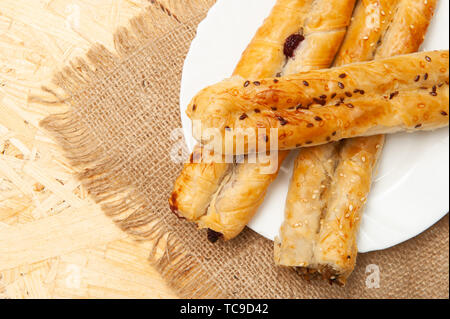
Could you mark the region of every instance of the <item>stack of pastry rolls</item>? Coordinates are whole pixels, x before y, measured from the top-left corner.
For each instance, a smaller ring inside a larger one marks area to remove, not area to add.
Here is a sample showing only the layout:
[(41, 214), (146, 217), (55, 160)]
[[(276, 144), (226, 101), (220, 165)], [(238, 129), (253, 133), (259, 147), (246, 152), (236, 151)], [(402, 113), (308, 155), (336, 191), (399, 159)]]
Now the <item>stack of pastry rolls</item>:
[[(340, 143), (335, 143), (303, 150), (296, 160), (295, 167), (286, 203), (285, 220), (280, 231), (280, 237), (275, 240), (275, 262), (280, 265), (297, 267), (302, 274), (309, 275), (319, 273), (327, 280), (343, 284), (354, 269), (357, 253), (356, 239), (363, 208), (367, 200), (376, 165), (385, 140), (383, 134), (346, 140)], [(396, 0), (380, 1), (360, 1), (357, 5), (351, 25), (335, 62), (336, 66), (414, 52), (419, 49), (436, 6), (436, 1), (410, 0)], [(418, 75), (413, 75), (415, 82)]]
[[(285, 220), (275, 244), (275, 262), (280, 265), (295, 267), (304, 275), (320, 274), (329, 281), (344, 284), (354, 267), (357, 253), (356, 238), (362, 209), (366, 201), (375, 167), (384, 142), (383, 134), (405, 131), (432, 130), (448, 125), (448, 50), (398, 56), (417, 51), (424, 37), (437, 1), (408, 0), (382, 1), (359, 1), (354, 12), (353, 21), (346, 36), (346, 33), (355, 1), (297, 1), (279, 0), (268, 18), (244, 53), (232, 78), (204, 89), (192, 100), (187, 111), (189, 118), (201, 122), (203, 128), (216, 128), (220, 133), (220, 148), (216, 147), (215, 140), (204, 139), (203, 131), (194, 132), (194, 137), (203, 145), (197, 147), (175, 184), (169, 204), (174, 212), (208, 230), (208, 237), (212, 242), (221, 237), (228, 241), (238, 235), (256, 212), (288, 151), (295, 148), (302, 148), (296, 163), (286, 204)], [(201, 161), (204, 155), (218, 149), (221, 154), (237, 155), (264, 151), (268, 148), (279, 152), (278, 168), (271, 174), (266, 174), (264, 169), (267, 164), (230, 164), (219, 162), (206, 163)], [(237, 128), (253, 130), (257, 144), (249, 148), (248, 140), (225, 139), (226, 131)], [(334, 63), (334, 68), (322, 71)]]
[[(257, 78), (272, 77), (293, 74), (304, 71), (326, 68), (331, 65), (345, 36), (355, 4), (355, 0), (341, 0), (337, 1), (321, 0), (278, 0), (270, 15), (264, 22), (243, 54), (234, 72), (235, 77), (247, 79), (245, 83), (256, 82)], [(176, 182), (169, 202), (172, 211), (181, 217), (194, 222), (201, 228), (208, 228), (208, 239), (213, 242), (220, 238), (227, 240), (234, 238), (244, 229), (262, 203), (268, 188), (277, 175), (280, 166), (289, 152), (279, 152), (277, 166), (273, 173), (267, 174), (266, 167), (272, 163), (257, 163), (235, 164), (214, 162), (210, 163), (202, 163), (202, 158), (207, 151), (198, 145), (191, 157), (191, 163), (186, 164)], [(190, 110), (197, 108), (191, 105)]]

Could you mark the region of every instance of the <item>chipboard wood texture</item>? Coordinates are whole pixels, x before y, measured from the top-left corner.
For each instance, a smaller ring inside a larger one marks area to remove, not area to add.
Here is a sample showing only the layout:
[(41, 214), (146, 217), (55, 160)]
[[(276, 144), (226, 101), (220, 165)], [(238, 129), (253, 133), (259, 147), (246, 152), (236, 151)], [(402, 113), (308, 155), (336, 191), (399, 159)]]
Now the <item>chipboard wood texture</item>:
[(39, 121), (49, 114), (64, 111), (66, 106), (33, 98), (50, 79), (53, 73), (74, 58), (83, 55), (93, 43), (97, 42), (113, 49), (113, 31), (123, 25), (149, 5), (149, 0), (0, 0), (0, 298), (177, 298), (159, 275), (148, 263), (149, 242), (137, 242), (121, 231), (103, 214), (74, 177), (72, 169), (59, 148), (38, 125)]

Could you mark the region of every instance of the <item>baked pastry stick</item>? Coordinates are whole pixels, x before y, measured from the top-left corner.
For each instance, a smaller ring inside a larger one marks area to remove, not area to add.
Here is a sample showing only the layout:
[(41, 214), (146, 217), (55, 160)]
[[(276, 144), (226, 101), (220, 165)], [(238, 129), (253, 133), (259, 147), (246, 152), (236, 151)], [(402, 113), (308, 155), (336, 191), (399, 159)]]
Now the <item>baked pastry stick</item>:
[[(317, 255), (319, 259), (325, 261), (332, 266), (331, 274), (336, 273), (336, 269), (342, 274), (340, 281), (345, 282), (355, 267), (357, 251), (357, 237), (361, 216), (370, 191), (376, 165), (381, 153), (386, 138), (382, 135), (370, 137), (365, 137), (343, 141), (341, 145), (341, 149), (328, 200), (328, 212), (323, 221), (323, 226), (319, 236), (318, 249)], [(379, 43), (374, 55), (374, 59), (381, 59), (386, 57), (415, 52), (420, 48), (435, 10), (437, 1), (433, 0), (424, 1), (420, 0), (403, 0), (398, 5), (390, 27)], [(447, 116), (448, 111), (444, 110), (440, 115)], [(445, 92), (448, 93), (448, 86)]]
[[(285, 74), (314, 69), (325, 68), (330, 66), (345, 35), (354, 5), (355, 0), (333, 1), (285, 1), (278, 2), (244, 53), (234, 73), (248, 79)], [(277, 175), (279, 167), (289, 152), (279, 152), (277, 166), (272, 174), (267, 174), (267, 164), (260, 163), (248, 164), (187, 164), (176, 182), (170, 201), (172, 210), (179, 215), (197, 223), (199, 227), (209, 229), (208, 238), (213, 242), (220, 236), (226, 240), (231, 239), (238, 235), (253, 217), (264, 198), (268, 188)], [(196, 151), (200, 153), (200, 147)]]
[[(343, 284), (354, 269), (357, 254), (356, 237), (359, 227), (359, 220), (371, 185), (372, 175), (384, 142), (384, 136), (378, 136), (358, 138), (322, 146), (304, 149), (297, 158), (286, 205), (285, 220), (280, 230), (280, 236), (275, 243), (275, 260), (277, 264), (298, 267), (299, 273), (309, 276), (320, 272), (325, 279)], [(339, 65), (368, 60), (374, 58), (412, 52), (419, 48), (435, 8), (436, 1), (429, 1), (428, 5), (421, 1), (408, 1), (408, 6), (415, 5), (410, 19), (401, 20), (405, 15), (406, 3), (399, 1), (360, 1), (356, 7), (353, 20), (335, 64)], [(340, 242), (342, 233), (348, 241)], [(311, 171), (303, 166), (313, 167)], [(413, 29), (407, 24), (415, 24)], [(374, 20), (378, 23), (366, 23)], [(341, 221), (349, 221), (342, 225)]]
[[(286, 150), (306, 146), (314, 146), (348, 138), (381, 134), (389, 134), (402, 131), (413, 132), (419, 130), (434, 130), (448, 125), (448, 50), (424, 52), (368, 62), (358, 63), (326, 70), (303, 72), (293, 76), (262, 79), (250, 85), (246, 85), (246, 80), (239, 77), (228, 79), (203, 90), (194, 98), (189, 106), (188, 114), (192, 120), (198, 120), (203, 127), (194, 134), (203, 144), (215, 150), (222, 149), (224, 154), (239, 154), (264, 150), (269, 141), (274, 137), (278, 141), (277, 145), (268, 145), (270, 149)], [(217, 138), (207, 139), (206, 128), (215, 128), (221, 134)], [(239, 134), (230, 135), (230, 131), (226, 127), (245, 130), (247, 138), (241, 139)], [(249, 143), (252, 139), (259, 140), (256, 144)]]
[[(254, 78), (274, 76), (280, 71), (284, 60), (283, 47), (283, 41), (292, 34), (297, 32), (304, 21), (304, 11), (306, 4), (313, 1), (299, 0), (278, 0), (270, 15), (259, 29), (252, 41), (244, 52), (233, 74), (239, 76), (250, 78)], [(218, 191), (222, 184), (233, 171), (234, 165), (220, 161), (206, 161), (207, 155), (214, 156), (200, 146), (196, 146), (189, 163), (185, 164), (183, 169), (175, 184), (169, 203), (172, 211), (180, 217), (196, 222), (207, 212), (214, 194)], [(215, 233), (211, 232), (211, 237)]]

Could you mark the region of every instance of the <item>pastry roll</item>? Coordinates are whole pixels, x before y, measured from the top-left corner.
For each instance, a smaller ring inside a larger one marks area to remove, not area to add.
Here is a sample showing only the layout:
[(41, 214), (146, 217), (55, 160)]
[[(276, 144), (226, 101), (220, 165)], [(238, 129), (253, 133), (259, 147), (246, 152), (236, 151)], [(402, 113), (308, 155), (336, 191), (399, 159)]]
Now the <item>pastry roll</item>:
[[(312, 167), (333, 166), (327, 173), (317, 176), (306, 170), (298, 169), (294, 171), (286, 206), (285, 219), (275, 244), (275, 261), (281, 265), (298, 267), (299, 272), (308, 276), (319, 273), (327, 280), (343, 284), (354, 269), (357, 252), (356, 240), (362, 211), (366, 202), (373, 174), (384, 143), (384, 136), (378, 135), (347, 140), (322, 146), (304, 149), (296, 160), (307, 163)], [(377, 1), (360, 1), (357, 5), (348, 33), (335, 63), (339, 65), (385, 57), (417, 51), (422, 42), (436, 5), (436, 1)], [(315, 226), (315, 235), (306, 239), (304, 227), (299, 230), (294, 227), (298, 221), (314, 215), (314, 222), (308, 221)], [(310, 200), (304, 202), (302, 194), (317, 188), (317, 184), (321, 186), (319, 203), (314, 204), (315, 208), (308, 211), (305, 207), (311, 207)], [(308, 240), (309, 245), (305, 252), (303, 247), (295, 244), (302, 240)], [(306, 189), (297, 189), (298, 181), (304, 183)]]
[[(233, 74), (251, 78), (274, 76), (280, 71), (285, 58), (283, 52), (283, 41), (292, 34), (297, 32), (304, 21), (305, 15), (303, 11), (312, 0), (278, 0), (270, 15), (259, 29), (252, 41), (244, 52)], [(200, 146), (196, 146), (189, 163), (185, 164), (181, 173), (175, 182), (173, 191), (169, 201), (171, 210), (181, 218), (196, 222), (207, 212), (213, 197), (232, 174), (236, 166), (224, 161), (206, 161), (204, 155), (214, 156)], [(208, 224), (206, 219), (202, 225)], [(214, 234), (213, 230), (209, 233)]]
[[(305, 1), (279, 0), (267, 19), (243, 54), (234, 74), (248, 79), (294, 73), (301, 71), (330, 67), (345, 35), (346, 28), (349, 24), (355, 1), (351, 0), (331, 1)], [(175, 184), (170, 202), (172, 210), (179, 215), (197, 223), (199, 227), (208, 229), (208, 237), (212, 242), (222, 237), (226, 240), (231, 239), (238, 235), (253, 217), (264, 198), (269, 185), (276, 178), (279, 167), (289, 152), (279, 152), (276, 171), (267, 174), (266, 164), (259, 163), (253, 164), (212, 164), (199, 163), (187, 164)]]
[[(221, 149), (224, 154), (234, 154), (251, 153), (268, 149), (287, 150), (305, 146), (314, 146), (348, 138), (392, 133), (404, 131), (411, 132), (419, 130), (434, 130), (448, 125), (448, 83), (449, 77), (448, 62), (448, 50), (419, 53), (378, 60), (370, 62), (358, 63), (326, 70), (303, 72), (293, 76), (261, 79), (248, 84), (246, 79), (234, 77), (202, 90), (192, 101), (187, 110), (190, 119), (199, 121), (202, 127), (193, 134), (195, 138), (214, 150)], [(208, 134), (202, 134), (212, 127), (220, 133), (220, 138), (208, 138)], [(267, 145), (273, 138), (277, 141), (276, 145)], [(243, 130), (247, 138), (240, 138)], [(259, 141), (252, 145), (251, 140)]]

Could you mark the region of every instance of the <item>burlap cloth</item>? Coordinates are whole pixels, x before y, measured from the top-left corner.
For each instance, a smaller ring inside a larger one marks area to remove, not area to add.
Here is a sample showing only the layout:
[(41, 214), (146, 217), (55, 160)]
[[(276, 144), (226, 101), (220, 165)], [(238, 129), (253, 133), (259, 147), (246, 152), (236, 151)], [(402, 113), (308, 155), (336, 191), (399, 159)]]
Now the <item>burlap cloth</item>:
[[(359, 255), (357, 268), (344, 289), (321, 281), (307, 282), (290, 269), (276, 267), (273, 262), (273, 244), (247, 228), (237, 239), (230, 242), (210, 244), (204, 232), (197, 231), (194, 226), (179, 220), (169, 210), (168, 197), (182, 165), (171, 162), (169, 152), (175, 142), (171, 138), (172, 129), (180, 127), (179, 100), (179, 87), (184, 59), (199, 22), (203, 19), (214, 0), (176, 0), (172, 1), (150, 1), (148, 10), (131, 21), (129, 28), (118, 30), (115, 36), (116, 52), (110, 52), (100, 45), (94, 45), (85, 58), (74, 61), (56, 75), (53, 84), (44, 89), (70, 105), (70, 111), (64, 114), (50, 116), (41, 123), (59, 142), (78, 171), (83, 184), (93, 197), (124, 231), (135, 235), (137, 239), (153, 240), (155, 248), (150, 254), (150, 260), (181, 297), (191, 298), (204, 297), (237, 298), (449, 298), (449, 220), (447, 216), (431, 229), (416, 238), (388, 250)], [(371, 279), (372, 264), (377, 265), (380, 271), (379, 288), (372, 288)]]

